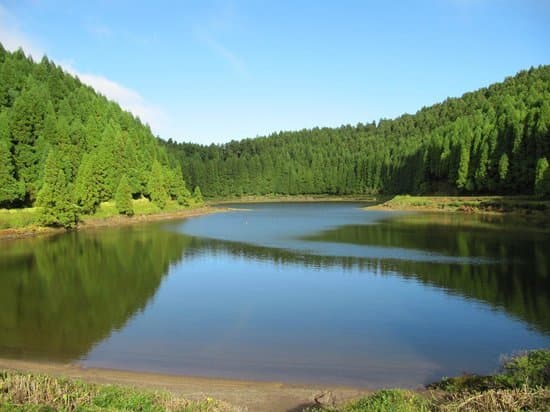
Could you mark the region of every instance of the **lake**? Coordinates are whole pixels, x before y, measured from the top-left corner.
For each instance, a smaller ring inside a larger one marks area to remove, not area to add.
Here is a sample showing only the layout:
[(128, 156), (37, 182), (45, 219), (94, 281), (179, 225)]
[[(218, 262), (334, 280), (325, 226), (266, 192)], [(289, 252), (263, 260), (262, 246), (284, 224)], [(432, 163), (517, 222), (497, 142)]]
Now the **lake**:
[(0, 242), (0, 357), (80, 363), (81, 365), (201, 376), (363, 386), (375, 388), (391, 386), (416, 387), (446, 376), (467, 372), (490, 373), (498, 368), (500, 356), (520, 350), (550, 347), (550, 228), (505, 217), (453, 214), (421, 214), (364, 210), (361, 203), (268, 203), (231, 205), (232, 211), (183, 220), (68, 233), (49, 237)]

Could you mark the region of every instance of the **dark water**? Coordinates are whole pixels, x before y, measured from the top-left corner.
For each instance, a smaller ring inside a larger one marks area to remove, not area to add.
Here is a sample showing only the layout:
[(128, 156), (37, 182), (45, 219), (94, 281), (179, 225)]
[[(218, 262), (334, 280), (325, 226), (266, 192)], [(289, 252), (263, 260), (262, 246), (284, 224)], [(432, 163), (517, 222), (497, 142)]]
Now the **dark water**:
[(448, 375), (466, 372), (490, 373), (497, 368), (500, 355), (522, 349), (550, 347), (550, 231), (538, 224), (475, 216), (436, 214), (403, 214), (361, 210), (358, 204), (340, 203), (240, 205), (240, 210), (175, 222), (67, 234), (54, 237), (0, 243), (0, 357), (81, 362), (85, 365), (207, 376), (372, 386), (417, 386)]

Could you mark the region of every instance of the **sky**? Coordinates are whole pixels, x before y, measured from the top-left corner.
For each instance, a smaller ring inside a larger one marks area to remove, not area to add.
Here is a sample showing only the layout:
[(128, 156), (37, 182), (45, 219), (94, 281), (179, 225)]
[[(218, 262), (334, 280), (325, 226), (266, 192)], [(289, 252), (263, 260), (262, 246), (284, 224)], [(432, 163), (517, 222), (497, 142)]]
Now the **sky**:
[(21, 47), (37, 61), (45, 54), (62, 67), (142, 119), (162, 138), (208, 144), (264, 135), (277, 131), (370, 122), (382, 118), (392, 118), (499, 81), (531, 66), (550, 64), (550, 0), (395, 0), (391, 1), (259, 0), (144, 1), (140, 0), (0, 0), (0, 41), (9, 51)]

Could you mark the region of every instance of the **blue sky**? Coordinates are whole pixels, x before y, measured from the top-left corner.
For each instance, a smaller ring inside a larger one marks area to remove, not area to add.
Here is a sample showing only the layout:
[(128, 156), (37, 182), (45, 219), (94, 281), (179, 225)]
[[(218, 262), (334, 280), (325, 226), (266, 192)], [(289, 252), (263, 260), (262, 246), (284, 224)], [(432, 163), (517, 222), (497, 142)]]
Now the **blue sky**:
[(533, 65), (550, 64), (550, 1), (544, 0), (304, 1), (174, 1), (100, 0), (94, 1), (0, 0), (0, 41), (9, 49), (20, 47), (37, 58), (45, 53), (66, 69), (147, 121), (160, 137), (204, 143), (220, 142), (266, 134), (276, 131), (362, 122), (394, 117), (503, 79)]

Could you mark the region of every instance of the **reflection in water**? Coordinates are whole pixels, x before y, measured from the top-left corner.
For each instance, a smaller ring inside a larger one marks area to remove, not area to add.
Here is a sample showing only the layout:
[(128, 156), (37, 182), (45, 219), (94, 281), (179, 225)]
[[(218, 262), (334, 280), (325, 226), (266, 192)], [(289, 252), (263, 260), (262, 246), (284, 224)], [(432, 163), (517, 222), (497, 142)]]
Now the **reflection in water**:
[[(227, 254), (243, 257), (249, 260), (267, 261), (280, 265), (298, 264), (313, 268), (339, 268), (345, 271), (356, 271), (381, 275), (400, 276), (414, 279), (428, 285), (441, 288), (450, 293), (478, 300), (491, 305), (494, 309), (504, 309), (508, 314), (527, 322), (541, 332), (550, 333), (550, 277), (534, 268), (544, 268), (548, 263), (548, 259), (544, 254), (533, 252), (539, 259), (527, 263), (517, 259), (508, 263), (468, 264), (452, 264), (436, 262), (393, 259), (380, 259), (316, 255), (301, 253), (290, 250), (262, 247), (241, 243), (195, 238), (186, 254), (190, 256), (207, 253), (214, 257)], [(509, 245), (508, 254), (504, 256), (513, 256), (513, 246)], [(366, 226), (359, 229), (367, 231), (376, 226)], [(384, 225), (385, 230), (391, 230), (391, 225)], [(536, 244), (536, 248), (544, 249), (544, 245)], [(502, 245), (501, 252), (505, 253), (506, 247)], [(356, 234), (359, 228), (355, 228), (352, 232)], [(335, 241), (327, 236), (327, 241)]]
[(138, 311), (143, 310), (156, 291), (170, 264), (179, 261), (189, 240), (182, 236), (161, 231), (152, 226), (145, 229), (128, 228), (117, 230), (78, 232), (47, 238), (28, 239), (3, 244), (0, 256), (0, 300), (2, 307), (0, 314), (0, 356), (28, 357), (63, 360), (75, 360), (86, 354), (94, 344), (108, 336), (112, 330), (121, 328)]
[(85, 365), (139, 369), (196, 375), (387, 386), (414, 386), (445, 375), (470, 371), (483, 373), (492, 371), (500, 353), (550, 344), (549, 232), (536, 227), (465, 215), (412, 215), (362, 211), (354, 204), (246, 205), (249, 209), (176, 222), (118, 229), (72, 233), (55, 237), (5, 242), (0, 249), (0, 356), (23, 357), (58, 360), (81, 360)]
[(443, 264), (402, 260), (383, 261), (375, 260), (373, 264), (405, 276), (413, 276), (425, 283), (440, 287), (463, 296), (481, 300), (522, 319), (543, 332), (550, 333), (550, 234), (535, 227), (513, 225), (514, 221), (508, 224), (503, 223), (500, 217), (480, 216), (468, 216), (453, 214), (423, 214), (405, 216), (384, 220), (375, 225), (347, 225), (303, 238), (312, 241), (414, 249), (431, 251), (459, 257), (483, 257), (493, 259), (491, 264)]

